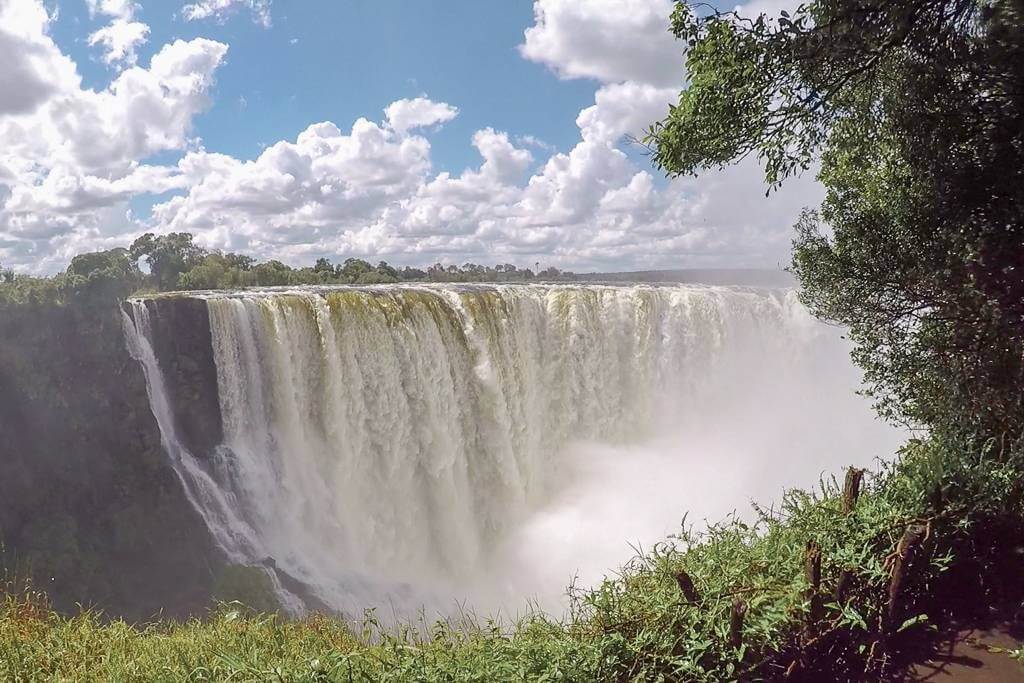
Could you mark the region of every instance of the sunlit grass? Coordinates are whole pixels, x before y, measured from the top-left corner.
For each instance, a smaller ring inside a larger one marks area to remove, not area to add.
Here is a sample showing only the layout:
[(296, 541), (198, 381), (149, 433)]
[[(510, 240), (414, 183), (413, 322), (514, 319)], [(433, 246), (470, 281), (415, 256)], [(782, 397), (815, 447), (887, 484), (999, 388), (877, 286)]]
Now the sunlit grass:
[[(761, 510), (756, 524), (732, 518), (701, 532), (689, 530), (637, 557), (616, 574), (593, 589), (571, 588), (571, 613), (563, 623), (537, 614), (510, 623), (474, 619), (384, 627), (371, 614), (357, 626), (322, 615), (300, 620), (252, 613), (238, 603), (224, 603), (204, 619), (137, 625), (107, 620), (92, 611), (65, 618), (48, 609), (42, 596), (27, 589), (9, 590), (0, 611), (0, 678), (5, 680), (142, 681), (158, 680), (431, 681), (757, 680), (828, 667), (849, 672), (880, 671), (892, 661), (891, 646), (901, 637), (927, 632), (938, 615), (944, 578), (969, 563), (972, 575), (998, 559), (983, 530), (994, 523), (1019, 529), (1021, 520), (1020, 451), (980, 453), (916, 441), (905, 448), (900, 461), (868, 480), (852, 514), (842, 514), (838, 482), (826, 481), (815, 492), (789, 491), (776, 510)], [(928, 524), (928, 543), (901, 590), (898, 623), (886, 623), (893, 550), (909, 524)], [(819, 611), (812, 616), (805, 552), (808, 541), (816, 544), (822, 554)], [(738, 648), (730, 631), (730, 614), (738, 600), (746, 607)], [(697, 601), (690, 601), (680, 589), (680, 570), (692, 579)], [(848, 578), (841, 604), (836, 597), (836, 583), (844, 571)]]

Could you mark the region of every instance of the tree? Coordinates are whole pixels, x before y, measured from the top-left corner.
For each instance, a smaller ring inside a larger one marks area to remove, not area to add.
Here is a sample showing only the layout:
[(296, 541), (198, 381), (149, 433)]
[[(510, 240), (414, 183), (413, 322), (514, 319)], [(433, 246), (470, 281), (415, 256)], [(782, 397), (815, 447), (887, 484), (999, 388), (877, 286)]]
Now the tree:
[(237, 269), (241, 271), (250, 271), (257, 261), (251, 256), (228, 252), (222, 255), (222, 259), (225, 267), (232, 269)]
[(138, 277), (140, 272), (129, 251), (123, 248), (116, 248), (110, 250), (85, 253), (74, 256), (65, 272), (69, 275), (75, 275), (87, 278), (98, 273), (106, 272), (113, 276), (126, 279)]
[(448, 279), (447, 273), (445, 267), (440, 263), (436, 263), (428, 267), (427, 273), (428, 277), (431, 281), (444, 281)]
[(145, 258), (153, 278), (160, 290), (168, 290), (177, 287), (179, 276), (199, 263), (207, 253), (195, 243), (191, 233), (171, 233), (157, 237), (152, 233), (146, 233), (133, 242), (129, 251), (133, 260), (137, 261), (141, 258)]
[(333, 278), (335, 275), (335, 267), (329, 259), (322, 257), (317, 259), (314, 265), (313, 270), (319, 274), (325, 280)]
[(139, 287), (142, 281), (142, 274), (128, 250), (121, 248), (76, 255), (66, 269), (63, 288), (71, 297), (88, 297), (96, 301), (125, 298)]
[(806, 211), (797, 226), (793, 266), (802, 286), (801, 297), (815, 314), (847, 325), (870, 390), (885, 415), (940, 430), (951, 429), (982, 437), (1018, 439), (1024, 430), (1024, 157), (1024, 8), (1015, 0), (816, 0), (775, 21), (742, 19), (730, 12), (701, 14), (680, 2), (672, 17), (672, 31), (688, 45), (689, 84), (664, 120), (654, 125), (646, 138), (656, 164), (672, 175), (691, 174), (753, 154), (762, 161), (771, 188), (816, 163), (827, 194), (819, 211)]
[(406, 266), (400, 272), (400, 278), (403, 280), (422, 280), (427, 278), (427, 272), (417, 268)]
[(391, 266), (385, 261), (381, 260), (376, 267), (376, 272), (389, 280), (387, 281), (396, 282), (399, 278), (399, 274), (397, 270)]
[(364, 260), (356, 258), (347, 258), (337, 274), (346, 282), (351, 283), (357, 282), (362, 275), (373, 270), (372, 265)]
[(181, 289), (188, 290), (214, 289), (229, 286), (226, 281), (230, 268), (226, 263), (224, 257), (219, 254), (210, 254), (203, 261), (178, 277), (178, 285)]
[(285, 286), (291, 284), (291, 276), (292, 269), (285, 264), (277, 260), (272, 260), (258, 264), (253, 270), (256, 280), (256, 284), (260, 286)]
[(397, 281), (398, 279), (376, 270), (371, 270), (360, 275), (356, 282), (358, 284), (379, 284), (392, 283)]

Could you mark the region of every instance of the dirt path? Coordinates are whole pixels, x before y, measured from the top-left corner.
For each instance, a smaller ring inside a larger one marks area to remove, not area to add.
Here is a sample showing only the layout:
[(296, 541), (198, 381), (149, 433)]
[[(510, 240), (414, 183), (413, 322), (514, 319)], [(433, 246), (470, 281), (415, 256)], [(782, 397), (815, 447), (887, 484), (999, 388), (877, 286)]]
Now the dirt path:
[(947, 683), (1007, 683), (1024, 682), (1024, 664), (1000, 652), (992, 652), (988, 648), (1016, 649), (1022, 647), (1021, 641), (1013, 637), (1007, 629), (997, 628), (990, 630), (965, 630), (956, 632), (955, 636), (944, 642), (937, 652), (927, 661), (913, 667), (905, 680)]

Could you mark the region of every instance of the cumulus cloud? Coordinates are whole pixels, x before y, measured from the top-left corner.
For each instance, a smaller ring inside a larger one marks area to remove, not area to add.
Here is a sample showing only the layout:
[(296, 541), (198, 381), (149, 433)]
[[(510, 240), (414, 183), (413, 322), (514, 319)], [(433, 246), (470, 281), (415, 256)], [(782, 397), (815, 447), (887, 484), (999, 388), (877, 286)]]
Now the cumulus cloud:
[(793, 219), (814, 188), (801, 181), (769, 199), (764, 197), (760, 167), (750, 162), (704, 178), (659, 182), (606, 140), (582, 140), (567, 153), (555, 153), (531, 174), (532, 152), (513, 143), (506, 133), (487, 128), (476, 132), (472, 139), (481, 163), (458, 174), (430, 172), (429, 143), (420, 136), (400, 135), (388, 126), (359, 119), (346, 134), (330, 123), (315, 124), (291, 142), (279, 142), (251, 163), (204, 152), (189, 153), (179, 165), (190, 190), (154, 208), (154, 224), (163, 230), (192, 230), (209, 246), (252, 251), (263, 256), (307, 261), (319, 255), (383, 258), (405, 263), (499, 261), (600, 269), (714, 265), (776, 266), (784, 260)]
[(61, 88), (76, 81), (75, 65), (68, 59), (55, 59), (42, 33), (51, 19), (41, 4), (0, 2), (0, 116), (28, 114), (33, 111)]
[(536, 0), (534, 5), (535, 23), (525, 31), (520, 51), (524, 57), (543, 64), (563, 78), (592, 78), (602, 83), (595, 95), (595, 104), (580, 111), (577, 122), (584, 140), (614, 144), (626, 135), (638, 137), (655, 121), (667, 112), (668, 104), (677, 98), (683, 79), (683, 60), (681, 47), (667, 29), (672, 7), (671, 0), (594, 0), (587, 2), (574, 2), (570, 0)]
[(639, 138), (652, 123), (665, 116), (669, 104), (678, 98), (678, 88), (660, 88), (644, 83), (628, 81), (602, 86), (595, 94), (595, 104), (582, 110), (576, 120), (584, 139), (614, 143), (625, 135)]
[[(178, 170), (141, 163), (155, 153), (188, 148), (193, 117), (208, 105), (215, 71), (223, 59), (228, 46), (209, 40), (178, 41), (162, 47), (153, 57), (148, 68), (130, 66), (117, 75), (105, 90), (84, 89), (74, 62), (61, 52), (49, 35), (50, 17), (39, 1), (0, 3), (0, 53), (8, 52), (12, 59), (0, 61), (0, 82), (12, 84), (0, 93), (0, 258), (43, 271), (67, 257), (73, 248), (88, 242), (102, 243), (114, 232), (134, 232), (138, 228), (125, 218), (127, 199), (138, 194), (182, 188)], [(94, 12), (130, 16), (133, 5), (104, 2), (93, 4)]]
[(148, 25), (140, 22), (115, 19), (107, 26), (96, 31), (89, 36), (88, 42), (90, 46), (101, 45), (106, 49), (103, 58), (107, 64), (135, 64), (137, 60), (136, 48), (146, 42), (150, 30)]
[(402, 134), (414, 129), (427, 127), (443, 123), (454, 119), (458, 113), (458, 109), (444, 102), (434, 102), (424, 97), (419, 97), (412, 99), (401, 99), (390, 104), (385, 110), (386, 119), (393, 130)]
[(420, 136), (399, 136), (386, 127), (360, 118), (345, 135), (332, 122), (314, 124), (298, 135), (294, 142), (282, 141), (267, 148), (255, 161), (242, 162), (229, 156), (198, 151), (187, 154), (177, 166), (190, 188), (187, 193), (153, 207), (154, 221), (163, 228), (205, 232), (206, 242), (227, 248), (241, 244), (268, 254), (274, 245), (306, 244), (330, 239), (334, 232), (357, 229), (372, 221), (389, 203), (412, 193), (430, 169), (428, 141)]
[(253, 20), (267, 28), (271, 25), (270, 0), (201, 0), (198, 2), (187, 4), (181, 9), (181, 16), (188, 21), (208, 19), (213, 19), (220, 22), (225, 21), (232, 14), (243, 8), (250, 10), (253, 16)]
[(131, 0), (85, 0), (91, 15), (101, 14), (112, 17), (124, 19), (131, 19), (138, 8), (137, 4)]
[[(430, 132), (459, 115), (456, 106), (422, 97), (398, 100), (385, 107), (383, 121), (314, 122), (292, 138), (271, 144), (255, 159), (243, 160), (205, 148), (191, 132), (195, 115), (209, 105), (215, 75), (228, 46), (211, 40), (176, 41), (159, 49), (146, 67), (128, 65), (102, 90), (84, 89), (74, 64), (49, 39), (47, 14), (39, 1), (0, 4), (0, 61), (0, 106), (0, 261), (51, 272), (76, 251), (112, 246), (144, 230), (194, 232), (202, 244), (297, 262), (354, 255), (420, 265), (432, 262), (512, 262), (583, 270), (697, 266), (776, 266), (787, 258), (792, 224), (801, 206), (818, 203), (822, 191), (811, 179), (798, 179), (766, 199), (759, 166), (753, 161), (697, 178), (662, 180), (623, 143), (624, 136), (641, 134), (675, 100), (683, 74), (679, 48), (666, 32), (669, 0), (536, 1), (535, 24), (526, 31), (521, 53), (563, 76), (597, 79), (594, 101), (577, 114), (579, 139), (562, 152), (525, 133), (518, 136), (484, 126), (471, 139), (480, 161), (459, 173), (432, 169)], [(258, 3), (219, 1), (191, 4), (189, 18), (220, 17), (233, 7)], [(142, 221), (127, 212), (130, 198), (167, 192)], [(95, 12), (130, 19), (135, 5), (115, 0), (95, 0)], [(178, 160), (158, 165), (151, 159), (158, 153), (178, 152)]]
[(534, 4), (535, 24), (525, 31), (525, 41), (520, 47), (521, 54), (526, 58), (546, 65), (563, 78), (590, 78), (605, 82), (637, 81), (663, 87), (679, 84), (683, 62), (681, 48), (668, 31), (668, 20), (674, 4), (669, 0), (588, 0), (537, 0)]
[(104, 15), (111, 18), (111, 23), (89, 35), (87, 43), (91, 46), (100, 46), (104, 47), (103, 61), (110, 65), (134, 65), (137, 60), (137, 48), (147, 41), (150, 30), (147, 24), (134, 20), (138, 6), (129, 0), (86, 0), (91, 15)]

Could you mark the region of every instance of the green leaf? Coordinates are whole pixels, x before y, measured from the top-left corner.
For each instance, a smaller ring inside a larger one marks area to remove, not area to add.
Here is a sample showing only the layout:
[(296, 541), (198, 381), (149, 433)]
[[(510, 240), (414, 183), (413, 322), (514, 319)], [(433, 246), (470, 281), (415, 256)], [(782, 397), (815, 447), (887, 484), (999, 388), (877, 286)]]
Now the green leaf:
[(920, 614), (916, 616), (911, 618), (904, 621), (897, 630), (897, 632), (901, 632), (917, 624), (925, 622), (928, 620), (927, 614)]

